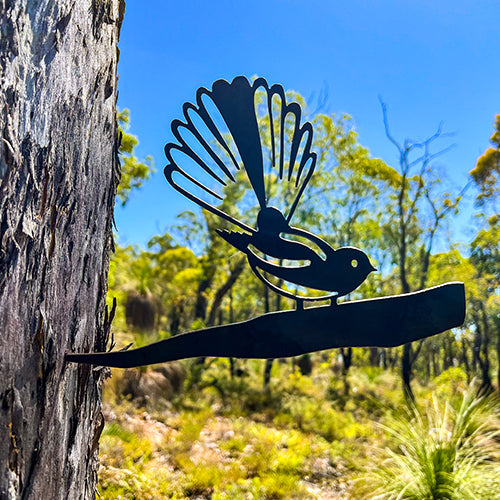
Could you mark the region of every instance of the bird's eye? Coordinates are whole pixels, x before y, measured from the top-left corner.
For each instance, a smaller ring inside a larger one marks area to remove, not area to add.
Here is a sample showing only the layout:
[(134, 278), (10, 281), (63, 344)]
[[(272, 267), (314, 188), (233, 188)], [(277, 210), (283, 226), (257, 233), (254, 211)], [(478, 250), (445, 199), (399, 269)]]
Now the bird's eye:
[(354, 258), (351, 262), (351, 266), (354, 268), (356, 268), (358, 265), (358, 261), (355, 259)]

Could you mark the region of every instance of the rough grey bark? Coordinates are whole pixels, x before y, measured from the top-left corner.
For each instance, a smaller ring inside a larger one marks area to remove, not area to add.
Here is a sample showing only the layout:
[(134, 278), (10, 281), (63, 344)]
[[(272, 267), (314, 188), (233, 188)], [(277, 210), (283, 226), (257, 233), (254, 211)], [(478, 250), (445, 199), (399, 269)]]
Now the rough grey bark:
[(93, 499), (98, 465), (97, 446), (103, 423), (101, 411), (101, 383), (104, 371), (64, 364), (64, 352), (104, 350), (110, 330), (105, 318), (105, 298), (109, 253), (112, 246), (112, 214), (119, 169), (117, 157), (116, 88), (117, 45), (123, 10), (121, 0), (0, 0), (0, 499)]

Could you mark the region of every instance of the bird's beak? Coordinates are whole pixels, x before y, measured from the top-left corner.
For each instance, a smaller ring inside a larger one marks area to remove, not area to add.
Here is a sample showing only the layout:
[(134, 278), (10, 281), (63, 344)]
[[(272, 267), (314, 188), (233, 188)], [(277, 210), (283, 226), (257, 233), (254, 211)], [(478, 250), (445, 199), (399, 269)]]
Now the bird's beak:
[(373, 271), (377, 272), (379, 270), (376, 268), (372, 265), (371, 264), (371, 268), (370, 272), (375, 272)]

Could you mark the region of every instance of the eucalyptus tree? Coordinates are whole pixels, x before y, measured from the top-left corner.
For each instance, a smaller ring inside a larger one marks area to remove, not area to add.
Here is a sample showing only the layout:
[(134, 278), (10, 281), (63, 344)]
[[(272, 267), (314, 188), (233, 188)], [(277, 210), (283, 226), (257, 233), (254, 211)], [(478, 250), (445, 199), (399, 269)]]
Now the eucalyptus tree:
[(0, 85), (0, 250), (0, 426), (0, 498), (5, 499), (29, 498), (64, 499), (94, 498), (98, 464), (97, 453), (99, 436), (104, 424), (101, 408), (101, 383), (107, 371), (66, 365), (64, 359), (65, 351), (102, 351), (106, 349), (110, 326), (105, 306), (109, 254), (113, 246), (112, 225), (115, 194), (120, 173), (116, 116), (117, 45), (124, 7), (121, 1), (20, 0), (13, 2), (1, 2)]
[[(346, 115), (340, 118), (332, 114), (321, 113), (314, 116), (313, 121), (316, 134), (315, 139), (315, 149), (318, 155), (318, 171), (310, 189), (308, 200), (314, 214), (310, 219), (315, 220), (319, 231), (327, 241), (335, 247), (348, 246), (357, 246), (368, 252), (372, 261), (376, 262), (380, 271), (384, 266), (385, 254), (379, 221), (381, 211), (380, 198), (384, 185), (379, 181), (391, 175), (390, 169), (382, 160), (371, 157), (368, 150), (360, 145), (350, 117)], [(352, 348), (340, 348), (345, 393), (349, 390), (348, 373), (352, 362), (353, 352)], [(380, 283), (379, 279), (372, 277), (350, 296), (365, 297), (375, 294)], [(372, 349), (372, 357), (376, 358), (378, 354), (377, 349)]]
[[(435, 160), (449, 151), (454, 146), (450, 145), (435, 151), (436, 144), (451, 135), (443, 132), (440, 123), (435, 133), (423, 140), (417, 141), (407, 138), (399, 143), (390, 131), (386, 104), (381, 101), (386, 136), (396, 149), (398, 156), (398, 163), (391, 178), (385, 204), (384, 232), (392, 252), (393, 263), (397, 268), (400, 292), (406, 293), (423, 288), (427, 282), (430, 258), (439, 232), (448, 222), (449, 216), (457, 212), (457, 208), (468, 185), (455, 194), (442, 187), (442, 174), (435, 165)], [(401, 365), (401, 373), (404, 392), (410, 399), (414, 398), (410, 383), (412, 378), (413, 365), (424, 342), (420, 341), (415, 350), (410, 343), (403, 346)]]
[(474, 301), (472, 305), (476, 321), (476, 359), (481, 367), (483, 384), (487, 389), (491, 384), (489, 373), (490, 366), (488, 344), (494, 331), (497, 337), (496, 351), (498, 367), (497, 381), (500, 389), (500, 301), (499, 297), (500, 285), (500, 223), (500, 210), (498, 206), (498, 201), (500, 194), (500, 114), (495, 117), (494, 132), (490, 139), (492, 146), (485, 151), (478, 159), (475, 167), (470, 173), (479, 190), (476, 200), (478, 211), (476, 218), (482, 225), (471, 245), (471, 261), (475, 265), (477, 278), (482, 280), (486, 296), (482, 300)]

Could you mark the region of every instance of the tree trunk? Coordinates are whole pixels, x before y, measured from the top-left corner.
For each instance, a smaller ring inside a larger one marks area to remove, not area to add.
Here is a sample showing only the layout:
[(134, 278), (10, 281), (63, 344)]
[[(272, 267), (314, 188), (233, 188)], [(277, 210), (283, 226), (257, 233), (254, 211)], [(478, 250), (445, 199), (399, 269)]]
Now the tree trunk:
[(218, 311), (226, 294), (231, 290), (237, 280), (242, 273), (245, 267), (246, 257), (247, 256), (243, 256), (236, 264), (233, 269), (231, 269), (230, 273), (227, 279), (218, 289), (215, 294), (215, 296), (208, 315), (207, 326), (215, 326), (215, 318)]
[(425, 364), (424, 368), (425, 372), (425, 381), (427, 382), (431, 379), (432, 375), (431, 370), (432, 366), (431, 361), (431, 352), (432, 347), (430, 345), (429, 347), (425, 352)]
[(205, 321), (207, 312), (208, 302), (206, 296), (206, 292), (210, 287), (212, 283), (212, 279), (205, 278), (200, 281), (197, 289), (196, 302), (195, 301), (194, 313), (195, 319), (201, 319)]
[(0, 390), (0, 499), (94, 499), (98, 467), (98, 439), (104, 423), (101, 411), (101, 383), (106, 370), (64, 364), (64, 351), (101, 351), (106, 348), (110, 326), (104, 309), (109, 255), (112, 246), (112, 223), (114, 199), (119, 173), (116, 116), (116, 88), (117, 44), (124, 6), (117, 0), (15, 0), (0, 0)]
[(461, 364), (464, 365), (466, 374), (467, 376), (467, 382), (470, 383), (471, 377), (471, 371), (468, 359), (467, 348), (466, 344), (465, 339), (466, 338), (462, 337), (461, 342), (461, 349), (462, 355)]

